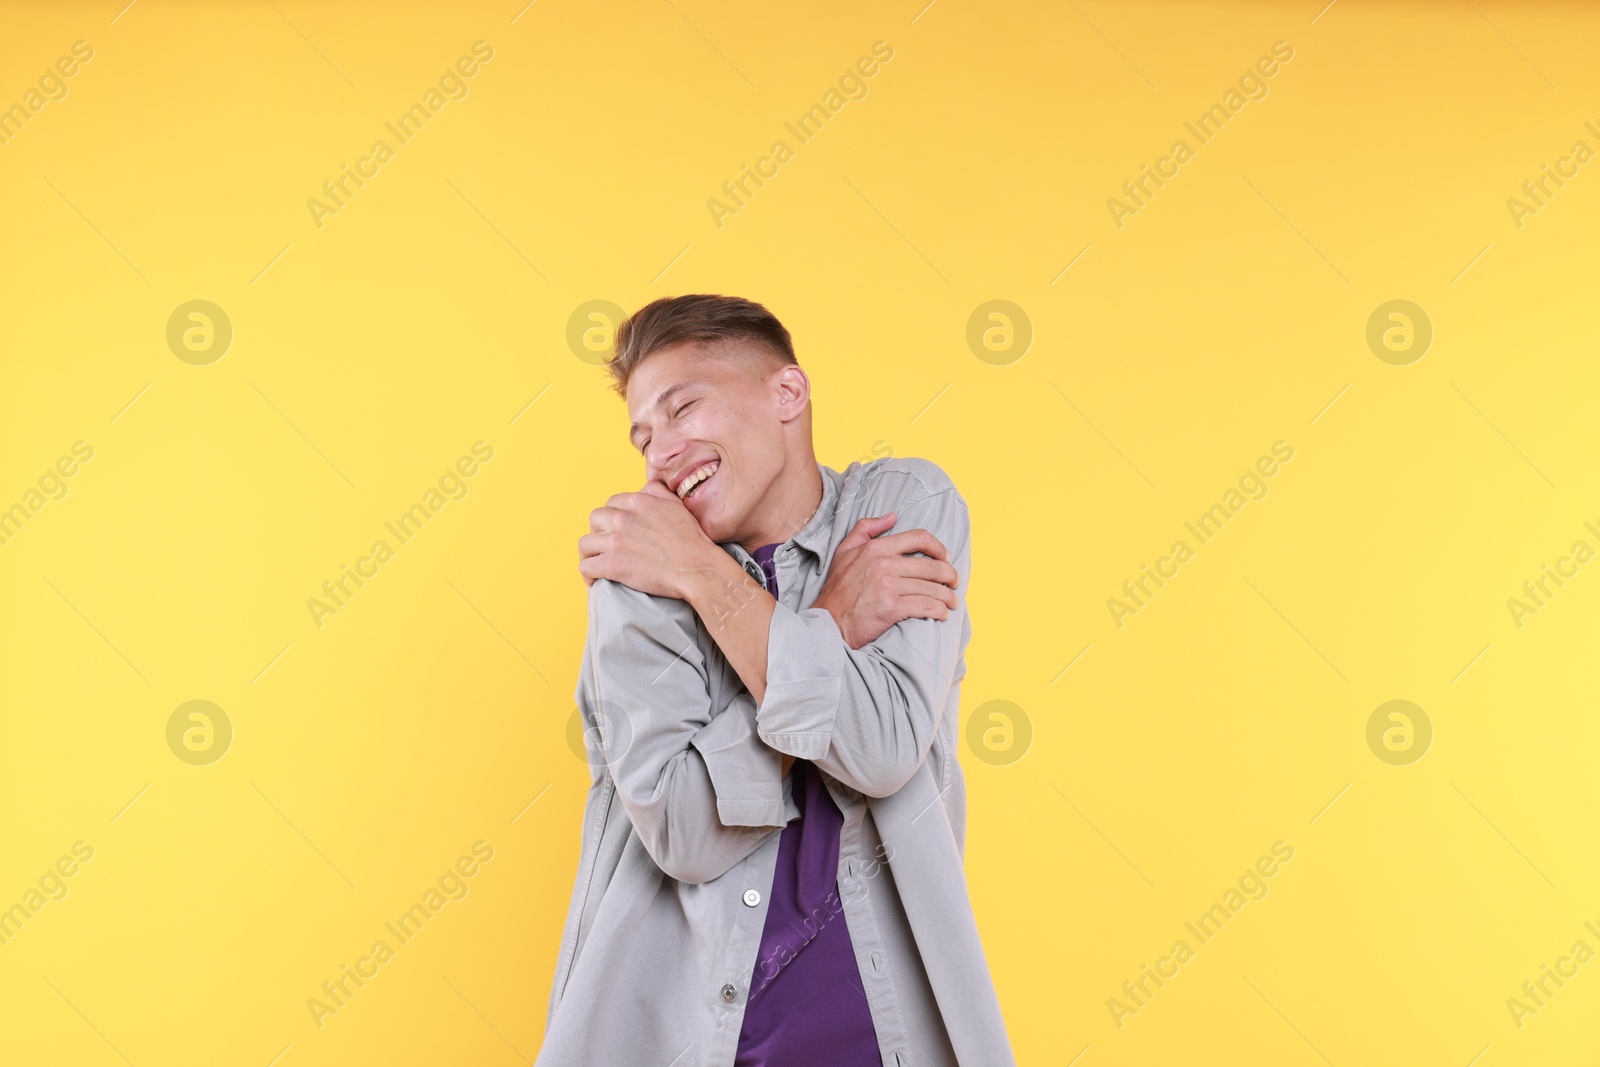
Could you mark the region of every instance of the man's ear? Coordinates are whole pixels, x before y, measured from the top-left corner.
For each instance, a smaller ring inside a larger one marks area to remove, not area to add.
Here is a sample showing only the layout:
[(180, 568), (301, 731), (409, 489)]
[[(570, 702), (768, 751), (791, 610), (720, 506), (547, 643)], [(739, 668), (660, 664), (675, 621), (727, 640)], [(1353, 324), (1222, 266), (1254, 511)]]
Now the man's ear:
[(780, 420), (786, 422), (793, 420), (806, 410), (809, 401), (810, 387), (809, 378), (798, 365), (786, 364), (772, 378), (773, 387), (777, 393)]

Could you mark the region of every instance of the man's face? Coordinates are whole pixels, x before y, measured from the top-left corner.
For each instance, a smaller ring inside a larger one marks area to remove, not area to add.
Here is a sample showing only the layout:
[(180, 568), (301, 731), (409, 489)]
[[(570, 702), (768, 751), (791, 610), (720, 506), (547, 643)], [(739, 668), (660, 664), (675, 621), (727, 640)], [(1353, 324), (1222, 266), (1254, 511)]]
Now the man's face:
[(659, 481), (679, 496), (709, 538), (717, 542), (742, 541), (753, 512), (783, 468), (785, 457), (781, 391), (773, 384), (780, 369), (760, 351), (747, 355), (712, 356), (694, 342), (652, 352), (636, 367), (628, 381), (626, 400), (632, 426), (631, 441), (644, 455), (647, 479)]

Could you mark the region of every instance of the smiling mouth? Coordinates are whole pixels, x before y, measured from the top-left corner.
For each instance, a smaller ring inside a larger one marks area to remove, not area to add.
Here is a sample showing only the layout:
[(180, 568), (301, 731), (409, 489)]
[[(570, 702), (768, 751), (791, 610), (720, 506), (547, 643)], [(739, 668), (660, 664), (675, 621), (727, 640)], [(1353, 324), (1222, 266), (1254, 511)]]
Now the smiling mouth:
[(695, 494), (698, 489), (716, 473), (720, 465), (719, 461), (711, 461), (694, 470), (681, 481), (677, 490), (677, 494), (681, 500), (687, 501)]

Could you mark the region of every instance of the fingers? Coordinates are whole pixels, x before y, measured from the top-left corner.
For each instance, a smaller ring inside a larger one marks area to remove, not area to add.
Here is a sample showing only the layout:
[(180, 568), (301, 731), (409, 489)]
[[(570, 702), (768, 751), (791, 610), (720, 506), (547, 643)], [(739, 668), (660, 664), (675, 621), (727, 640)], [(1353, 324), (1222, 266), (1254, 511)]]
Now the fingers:
[(598, 555), (582, 557), (579, 566), (580, 575), (585, 579), (586, 584), (592, 584), (593, 580), (606, 576), (601, 572), (600, 559)]
[(673, 503), (682, 505), (682, 501), (674, 493), (659, 482), (649, 482), (640, 492), (617, 494), (609, 499), (604, 510), (610, 512), (614, 521), (626, 516), (647, 512), (649, 509), (661, 507), (663, 503)]
[(922, 618), (938, 620), (948, 619), (950, 610), (943, 601), (930, 596), (910, 595), (901, 598), (900, 607), (907, 618)]
[(952, 588), (944, 584), (913, 578), (907, 578), (902, 581), (899, 592), (902, 597), (911, 597), (919, 601), (928, 600), (936, 601), (949, 610), (956, 609), (958, 602), (957, 595)]
[(681, 503), (671, 492), (663, 490), (663, 494), (645, 493), (626, 493), (612, 496), (604, 507), (591, 511), (590, 518), (591, 530), (598, 533), (614, 530), (640, 513), (642, 509), (660, 506), (658, 501), (663, 500)]
[(901, 555), (917, 552), (921, 552), (932, 558), (949, 562), (949, 552), (941, 542), (925, 529), (915, 529), (880, 538), (873, 542), (875, 548)]
[(859, 520), (836, 549), (836, 553), (862, 545), (882, 533), (892, 528), (897, 518), (895, 513), (891, 512), (882, 516), (868, 517)]
[(942, 601), (930, 596), (912, 594), (893, 597), (881, 610), (873, 608), (870, 613), (870, 620), (858, 614), (855, 627), (860, 644), (851, 643), (852, 649), (857, 649), (876, 640), (897, 624), (908, 619), (926, 619), (941, 621), (949, 618), (950, 610)]
[(586, 586), (591, 586), (596, 579), (613, 577), (612, 566), (615, 556), (606, 554), (607, 549), (611, 547), (611, 535), (603, 533), (594, 533), (579, 538), (580, 558), (578, 568)]
[(676, 500), (676, 496), (660, 482), (647, 482), (641, 491), (615, 494), (609, 497), (604, 507), (591, 514), (591, 518), (600, 511), (627, 512), (635, 510), (650, 503), (652, 498)]
[(953, 566), (943, 560), (913, 556), (905, 556), (894, 561), (897, 572), (905, 576), (939, 583), (953, 589), (959, 585), (959, 574)]

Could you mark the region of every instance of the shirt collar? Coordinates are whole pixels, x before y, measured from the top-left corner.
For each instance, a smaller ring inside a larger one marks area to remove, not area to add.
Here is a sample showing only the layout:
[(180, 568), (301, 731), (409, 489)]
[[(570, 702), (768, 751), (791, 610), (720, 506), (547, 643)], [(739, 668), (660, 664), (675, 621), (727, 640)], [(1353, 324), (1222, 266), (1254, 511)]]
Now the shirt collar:
[(819, 462), (818, 468), (822, 484), (822, 497), (817, 509), (809, 521), (792, 539), (798, 545), (814, 554), (820, 559), (828, 545), (838, 502), (837, 473)]
[[(822, 497), (816, 510), (803, 527), (786, 542), (779, 542), (780, 546), (792, 542), (822, 559), (831, 539), (833, 520), (839, 502), (838, 473), (818, 462), (818, 468), (822, 483)], [(722, 546), (739, 558), (753, 560), (753, 555), (736, 542), (728, 542)]]

